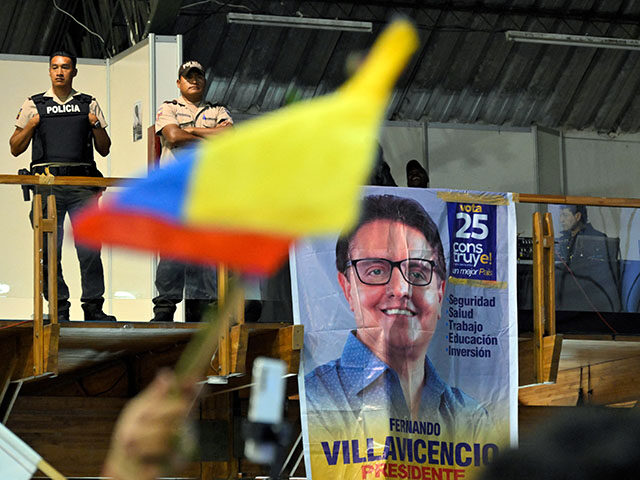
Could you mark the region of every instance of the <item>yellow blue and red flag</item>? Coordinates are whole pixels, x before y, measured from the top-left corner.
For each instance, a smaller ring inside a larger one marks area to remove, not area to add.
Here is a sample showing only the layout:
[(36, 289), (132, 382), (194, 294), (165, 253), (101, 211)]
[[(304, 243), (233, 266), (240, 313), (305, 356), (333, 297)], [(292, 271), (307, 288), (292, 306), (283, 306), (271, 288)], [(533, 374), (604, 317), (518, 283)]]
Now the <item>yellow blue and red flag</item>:
[(181, 260), (213, 264), (224, 263), (234, 270), (267, 274), (276, 270), (287, 256), (289, 246), (297, 237), (334, 233), (350, 226), (357, 218), (360, 186), (366, 181), (374, 159), (379, 128), (394, 84), (418, 43), (416, 32), (407, 20), (397, 20), (384, 31), (355, 75), (334, 93), (298, 103), (242, 124), (230, 131), (182, 151), (178, 161), (128, 185), (102, 206), (82, 213), (76, 223), (75, 234), (78, 241), (95, 246), (104, 243), (154, 251)]

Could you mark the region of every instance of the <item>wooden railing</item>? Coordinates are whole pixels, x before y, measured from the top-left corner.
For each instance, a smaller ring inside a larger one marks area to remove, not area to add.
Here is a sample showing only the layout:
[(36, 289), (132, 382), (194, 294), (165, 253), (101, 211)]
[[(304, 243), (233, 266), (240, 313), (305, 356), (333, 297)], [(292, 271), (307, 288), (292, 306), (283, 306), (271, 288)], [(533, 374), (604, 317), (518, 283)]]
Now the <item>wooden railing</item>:
[[(554, 237), (550, 214), (541, 215), (535, 212), (533, 219), (534, 260), (533, 264), (534, 286), (533, 298), (534, 318), (534, 335), (530, 346), (522, 343), (520, 347), (522, 360), (522, 354), (530, 351), (532, 364), (529, 375), (521, 375), (521, 383), (539, 383), (553, 380), (554, 374), (553, 366), (557, 361), (561, 339), (555, 332)], [(34, 375), (44, 374), (46, 333), (43, 324), (42, 266), (41, 262), (43, 235), (48, 236), (49, 258), (49, 309), (52, 326), (57, 323), (56, 236), (55, 199), (49, 195), (48, 218), (42, 218), (41, 200), (36, 196), (33, 210), (40, 213), (34, 219), (34, 328), (33, 333)], [(233, 324), (222, 327), (216, 363), (219, 376), (225, 376), (235, 372), (238, 361), (238, 355), (242, 355), (242, 339), (248, 330), (244, 326), (244, 311), (238, 311)], [(576, 204), (611, 207), (640, 208), (640, 199), (514, 193), (514, 201), (521, 203), (560, 204)], [(27, 185), (55, 185), (109, 187), (118, 186), (130, 178), (113, 178), (11, 175), (0, 175), (0, 184)], [(223, 305), (227, 287), (228, 270), (222, 265), (218, 270), (219, 305)], [(295, 332), (294, 345), (300, 344), (299, 332)]]
[[(554, 382), (557, 374), (563, 335), (556, 335), (555, 315), (556, 311), (555, 297), (554, 236), (551, 213), (542, 214), (535, 212), (533, 218), (533, 339), (521, 341), (519, 347), (519, 356), (520, 386), (538, 383)], [(640, 208), (640, 199), (625, 198), (526, 194), (514, 194), (514, 201), (521, 203), (575, 205), (628, 208)]]
[[(552, 369), (554, 353), (556, 353), (556, 365), (559, 358), (560, 351), (555, 352), (556, 339), (555, 308), (555, 278), (554, 255), (554, 237), (552, 217), (548, 212), (543, 215), (536, 211), (533, 215), (533, 317), (534, 321), (533, 350), (533, 368), (536, 384), (554, 380), (556, 372)], [(551, 361), (545, 363), (545, 347), (549, 349), (551, 345)], [(545, 368), (547, 363), (549, 364), (549, 368)]]
[[(42, 201), (40, 195), (34, 195), (34, 310), (33, 333), (33, 375), (38, 376), (47, 373), (47, 365), (53, 365), (46, 360), (51, 349), (47, 347), (53, 332), (59, 332), (57, 312), (57, 266), (55, 198), (52, 194), (48, 198), (48, 217), (42, 217)], [(291, 370), (296, 372), (301, 342), (302, 327), (298, 326), (284, 328), (283, 332), (277, 332), (282, 328), (281, 324), (244, 325), (244, 310), (242, 305), (237, 311), (228, 325), (224, 325), (220, 332), (218, 351), (212, 364), (212, 374), (222, 377), (245, 372), (246, 349), (250, 332), (260, 332), (273, 331), (276, 336), (265, 343), (266, 347), (274, 342), (283, 346), (275, 353), (284, 352)], [(82, 186), (113, 187), (132, 179), (124, 178), (114, 178), (12, 175), (0, 175), (0, 184), (50, 186)], [(42, 279), (43, 274), (42, 247), (45, 237), (48, 243), (48, 292), (50, 325), (44, 325)], [(218, 306), (223, 307), (228, 292), (229, 272), (225, 265), (217, 267), (218, 285)]]
[(636, 198), (604, 197), (576, 196), (551, 195), (539, 194), (534, 194), (514, 193), (514, 202), (519, 203), (550, 204), (585, 205), (590, 206), (616, 207), (629, 208), (640, 208), (640, 199)]
[[(33, 327), (30, 359), (24, 369), (17, 368), (15, 375), (22, 378), (31, 376), (36, 377), (52, 373), (57, 373), (57, 353), (59, 333), (57, 291), (57, 228), (56, 201), (55, 196), (49, 195), (47, 199), (47, 217), (43, 215), (43, 207), (41, 194), (33, 195), (33, 262), (34, 280)], [(110, 187), (119, 184), (128, 179), (122, 178), (66, 177), (35, 175), (0, 175), (0, 184), (17, 185), (51, 186), (56, 185)], [(49, 323), (45, 325), (43, 310), (44, 299), (43, 284), (43, 248), (46, 242), (48, 252), (48, 275)]]
[(111, 187), (116, 186), (126, 181), (132, 179), (127, 178), (101, 177), (58, 176), (32, 175), (18, 175), (0, 174), (0, 184), (25, 185), (56, 185), (79, 186)]

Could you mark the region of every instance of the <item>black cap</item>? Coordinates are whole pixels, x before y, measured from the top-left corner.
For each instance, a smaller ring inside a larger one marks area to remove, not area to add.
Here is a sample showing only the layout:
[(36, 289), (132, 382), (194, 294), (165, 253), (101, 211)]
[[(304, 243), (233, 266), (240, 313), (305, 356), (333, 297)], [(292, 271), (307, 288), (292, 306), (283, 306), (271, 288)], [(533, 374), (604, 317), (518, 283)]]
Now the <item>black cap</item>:
[(417, 160), (413, 159), (407, 163), (406, 168), (407, 173), (412, 170), (416, 170), (427, 173), (426, 172), (426, 171), (422, 165), (417, 161)]
[(196, 70), (204, 76), (205, 75), (204, 70), (202, 66), (199, 62), (195, 61), (187, 61), (182, 64), (179, 69), (179, 77), (184, 76), (191, 70), (195, 69)]
[(417, 160), (413, 159), (408, 162), (406, 166), (407, 184), (410, 187), (428, 188), (429, 184), (429, 177), (428, 173), (424, 167)]

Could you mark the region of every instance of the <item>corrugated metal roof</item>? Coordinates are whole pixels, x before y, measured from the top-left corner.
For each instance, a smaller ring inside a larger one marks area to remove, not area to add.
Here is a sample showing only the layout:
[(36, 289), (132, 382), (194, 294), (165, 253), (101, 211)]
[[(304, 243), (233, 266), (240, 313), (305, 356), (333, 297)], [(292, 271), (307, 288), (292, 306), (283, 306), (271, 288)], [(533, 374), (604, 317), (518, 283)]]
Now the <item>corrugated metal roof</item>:
[[(34, 55), (48, 55), (57, 50), (65, 50), (85, 58), (103, 58), (114, 55), (128, 48), (141, 39), (150, 9), (148, 0), (1, 0), (0, 5), (0, 53)], [(89, 33), (86, 27), (94, 33)]]
[(363, 3), (329, 2), (253, 2), (252, 13), (261, 13), (374, 21), (374, 34), (335, 32), (226, 24), (226, 11), (248, 11), (232, 6), (201, 9), (202, 5), (182, 9), (175, 32), (184, 32), (184, 57), (197, 58), (206, 64), (211, 81), (207, 98), (228, 104), (232, 111), (239, 113), (259, 113), (279, 108), (294, 91), (307, 98), (333, 89), (346, 78), (344, 66), (349, 52), (369, 47), (387, 19), (398, 13), (406, 14), (419, 26), (421, 47), (399, 84), (388, 113), (388, 119), (452, 123), (504, 125), (521, 127), (536, 124), (553, 128), (637, 132), (640, 128), (640, 100), (636, 94), (640, 84), (640, 52), (506, 42), (505, 30), (520, 30), (627, 38), (637, 38), (640, 32), (640, 6), (637, 1), (549, 0), (477, 1), (476, 0), (441, 2), (369, 2)]
[[(207, 69), (209, 84), (206, 98), (227, 104), (234, 114), (257, 114), (279, 108), (290, 98), (307, 98), (333, 90), (346, 79), (345, 65), (351, 53), (368, 48), (389, 18), (398, 13), (411, 17), (418, 27), (422, 45), (397, 86), (388, 114), (388, 119), (524, 127), (534, 124), (552, 128), (624, 132), (640, 132), (640, 52), (635, 51), (514, 43), (505, 40), (506, 29), (635, 39), (640, 37), (640, 2), (633, 0), (466, 0), (337, 2), (333, 1), (256, 1), (252, 0), (212, 1), (184, 0), (172, 32), (184, 34), (184, 57), (199, 59)], [(4, 53), (47, 54), (60, 42), (78, 45), (97, 56), (104, 56), (101, 46), (67, 17), (55, 10), (49, 0), (4, 0), (0, 17), (0, 51)], [(226, 12), (234, 12), (373, 21), (373, 34), (227, 24)], [(141, 0), (100, 0), (98, 11), (113, 10), (112, 24), (141, 10)], [(90, 13), (79, 0), (57, 0), (59, 5), (82, 16)], [(109, 52), (127, 47), (125, 41), (112, 38)], [(78, 18), (82, 20), (97, 22), (96, 18)]]

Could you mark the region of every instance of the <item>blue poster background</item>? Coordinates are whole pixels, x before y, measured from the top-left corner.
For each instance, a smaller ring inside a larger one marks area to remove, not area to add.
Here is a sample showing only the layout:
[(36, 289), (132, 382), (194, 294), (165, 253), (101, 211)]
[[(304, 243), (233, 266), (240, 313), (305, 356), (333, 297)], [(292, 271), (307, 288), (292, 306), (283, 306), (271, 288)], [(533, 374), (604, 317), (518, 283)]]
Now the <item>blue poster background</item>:
[(449, 202), (447, 205), (449, 233), (451, 239), (450, 246), (450, 275), (456, 278), (495, 281), (497, 273), (496, 236), (496, 205), (487, 205), (472, 203)]

